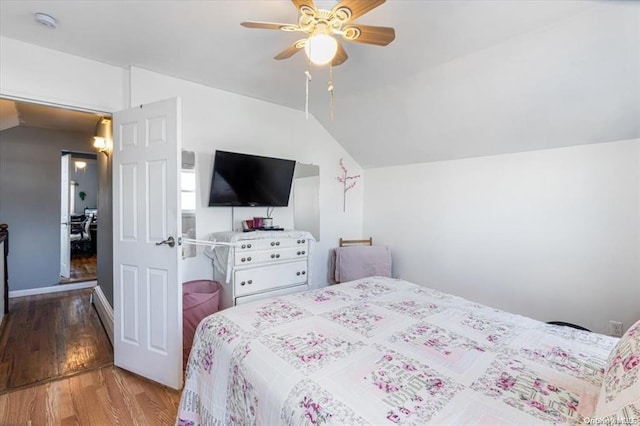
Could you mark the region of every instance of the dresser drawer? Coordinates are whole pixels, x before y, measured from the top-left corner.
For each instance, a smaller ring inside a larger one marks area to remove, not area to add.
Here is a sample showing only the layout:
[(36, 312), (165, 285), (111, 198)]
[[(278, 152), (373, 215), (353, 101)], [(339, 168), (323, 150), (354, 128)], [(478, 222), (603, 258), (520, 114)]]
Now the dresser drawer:
[(289, 260), (299, 258), (303, 259), (307, 257), (308, 253), (308, 248), (305, 246), (301, 247), (294, 247), (279, 249), (273, 249), (261, 251), (258, 256), (258, 262), (271, 262), (283, 260)]
[(241, 252), (243, 252), (251, 250), (256, 250), (258, 247), (258, 240), (242, 240), (235, 243), (234, 249), (236, 253)]
[(301, 261), (291, 262), (274, 265), (267, 265), (260, 268), (254, 268), (234, 271), (235, 297), (261, 292), (297, 284), (307, 282), (307, 263), (305, 259)]
[(234, 263), (236, 267), (241, 266), (249, 266), (255, 263), (258, 263), (261, 252), (252, 249), (251, 251), (243, 250), (236, 250), (234, 257)]
[(257, 244), (257, 247), (261, 250), (270, 249), (274, 249), (292, 247), (300, 247), (307, 246), (308, 242), (307, 238), (268, 238), (253, 241)]
[(294, 247), (256, 251), (242, 251), (234, 254), (234, 263), (236, 267), (250, 266), (254, 264), (270, 263), (299, 258), (302, 259), (308, 257), (308, 248), (305, 246), (301, 247)]

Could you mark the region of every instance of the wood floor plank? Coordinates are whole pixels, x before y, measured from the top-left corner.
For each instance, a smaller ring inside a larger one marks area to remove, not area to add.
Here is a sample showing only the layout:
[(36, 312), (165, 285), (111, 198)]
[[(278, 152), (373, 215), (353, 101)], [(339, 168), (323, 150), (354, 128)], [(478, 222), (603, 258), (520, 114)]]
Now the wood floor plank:
[(135, 419), (142, 417), (142, 412), (136, 412), (136, 409), (132, 406), (132, 402), (126, 391), (126, 385), (116, 374), (110, 374), (110, 371), (104, 369), (103, 374), (103, 384), (106, 390), (106, 396), (112, 409), (112, 414), (118, 425), (119, 424), (126, 425), (130, 424), (132, 425), (136, 423)]
[(46, 400), (46, 420), (48, 425), (61, 424), (66, 417), (74, 416), (72, 403), (66, 391), (66, 381), (54, 381), (47, 384)]

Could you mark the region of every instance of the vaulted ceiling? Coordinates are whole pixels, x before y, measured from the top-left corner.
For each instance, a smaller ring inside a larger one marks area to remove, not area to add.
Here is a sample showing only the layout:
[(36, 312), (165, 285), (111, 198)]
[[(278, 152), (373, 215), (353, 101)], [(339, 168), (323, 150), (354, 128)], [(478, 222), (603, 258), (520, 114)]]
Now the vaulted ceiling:
[[(310, 111), (362, 166), (371, 167), (460, 158), (609, 141), (640, 137), (640, 1), (544, 1), (540, 0), (484, 1), (391, 0), (355, 21), (364, 24), (395, 27), (396, 39), (387, 47), (344, 43), (350, 59), (332, 71), (335, 88), (335, 119), (329, 118), (328, 69), (317, 67), (311, 69)], [(297, 23), (297, 12), (291, 1), (237, 0), (196, 1), (0, 1), (0, 35), (122, 67), (135, 66), (304, 111), (306, 62), (302, 53), (282, 62), (272, 57), (299, 38), (299, 33), (246, 29), (238, 24), (246, 20)], [(56, 17), (59, 28), (52, 30), (36, 23), (32, 16), (39, 11)], [(338, 2), (316, 0), (317, 7), (330, 9)]]

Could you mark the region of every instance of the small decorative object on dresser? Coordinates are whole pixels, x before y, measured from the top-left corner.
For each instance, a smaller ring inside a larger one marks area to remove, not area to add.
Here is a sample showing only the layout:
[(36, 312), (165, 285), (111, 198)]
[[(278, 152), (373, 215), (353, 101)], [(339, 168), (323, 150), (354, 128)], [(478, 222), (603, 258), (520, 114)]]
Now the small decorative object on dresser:
[(237, 232), (223, 232), (211, 234), (208, 238), (213, 241), (231, 243), (232, 247), (219, 245), (214, 248), (205, 250), (205, 254), (214, 260), (214, 279), (223, 285), (220, 301), (221, 309), (266, 298), (308, 290), (310, 280), (309, 273), (310, 251), (314, 238), (308, 231), (289, 231), (258, 231), (249, 233)]

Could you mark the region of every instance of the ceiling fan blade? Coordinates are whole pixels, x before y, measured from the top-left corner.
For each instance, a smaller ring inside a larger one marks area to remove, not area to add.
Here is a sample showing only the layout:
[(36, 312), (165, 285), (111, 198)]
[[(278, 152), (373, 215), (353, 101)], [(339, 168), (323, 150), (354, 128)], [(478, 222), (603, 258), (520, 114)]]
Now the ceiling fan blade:
[(340, 18), (345, 22), (352, 21), (383, 4), (387, 0), (343, 0), (332, 9), (332, 13)]
[(338, 48), (335, 56), (331, 63), (332, 66), (336, 66), (340, 65), (345, 62), (348, 58), (348, 56), (345, 50), (340, 42), (337, 43)]
[(304, 13), (304, 7), (309, 8), (315, 11), (317, 11), (317, 9), (315, 5), (313, 0), (292, 0), (293, 3), (297, 10), (301, 12), (302, 13)]
[(301, 29), (297, 25), (291, 24), (272, 23), (268, 22), (262, 22), (246, 21), (241, 23), (242, 27), (257, 29), (269, 29), (289, 31), (297, 31)]
[(274, 57), (274, 59), (278, 60), (287, 59), (291, 57), (303, 48), (305, 44), (306, 40), (307, 39), (302, 39), (297, 41), (289, 47)]
[(355, 25), (346, 25), (343, 29), (343, 34), (342, 35), (344, 40), (352, 42), (370, 44), (381, 46), (385, 46), (392, 42), (395, 38), (395, 29), (390, 27), (385, 27), (354, 24)]

